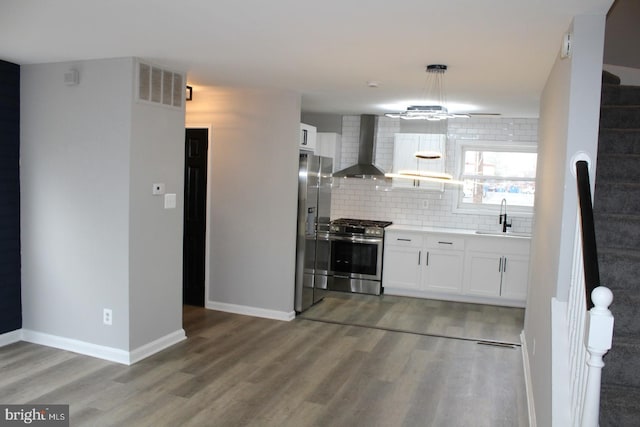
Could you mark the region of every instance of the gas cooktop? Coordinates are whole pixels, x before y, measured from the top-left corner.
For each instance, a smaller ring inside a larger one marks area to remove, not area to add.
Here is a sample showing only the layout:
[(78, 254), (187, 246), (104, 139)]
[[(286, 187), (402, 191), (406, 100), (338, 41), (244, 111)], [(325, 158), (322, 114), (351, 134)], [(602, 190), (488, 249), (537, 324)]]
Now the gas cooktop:
[(359, 234), (371, 236), (384, 236), (384, 228), (392, 224), (392, 221), (383, 221), (367, 220), (347, 218), (340, 218), (331, 222), (330, 228), (330, 232), (335, 233), (342, 233)]
[(393, 223), (390, 221), (381, 221), (369, 220), (346, 218), (342, 218), (331, 221), (331, 225), (353, 226), (356, 227), (374, 227), (385, 228)]

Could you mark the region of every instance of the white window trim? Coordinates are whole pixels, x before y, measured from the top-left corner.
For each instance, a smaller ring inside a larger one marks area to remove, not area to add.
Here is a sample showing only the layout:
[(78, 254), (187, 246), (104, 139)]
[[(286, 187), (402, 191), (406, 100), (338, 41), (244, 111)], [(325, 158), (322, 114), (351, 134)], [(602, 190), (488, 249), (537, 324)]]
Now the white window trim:
[[(470, 148), (474, 150), (524, 152), (537, 152), (537, 146), (536, 142), (530, 141), (524, 142), (502, 141), (472, 140), (455, 140), (455, 175), (458, 180), (462, 180), (462, 175), (463, 149)], [(452, 201), (453, 204), (452, 209), (453, 213), (491, 216), (499, 214), (500, 206), (496, 205), (472, 206), (468, 205), (461, 206), (463, 186), (457, 186), (456, 194)], [(529, 218), (533, 217), (534, 211), (534, 207), (511, 206), (507, 206), (508, 214)]]

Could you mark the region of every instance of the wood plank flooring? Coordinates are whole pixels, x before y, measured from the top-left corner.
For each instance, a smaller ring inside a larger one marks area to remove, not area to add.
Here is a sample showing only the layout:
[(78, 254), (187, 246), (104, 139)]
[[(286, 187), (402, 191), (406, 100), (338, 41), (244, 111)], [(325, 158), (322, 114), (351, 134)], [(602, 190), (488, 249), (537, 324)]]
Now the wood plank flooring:
[(526, 400), (520, 347), (487, 346), (468, 341), (321, 322), (298, 318), (290, 322), (261, 319), (185, 306), (184, 325), (188, 339), (158, 354), (129, 367), (64, 351), (22, 342), (0, 348), (0, 403), (70, 403), (71, 426), (462, 426), (527, 426)]
[(365, 326), (430, 335), (465, 339), (493, 341), (520, 345), (520, 336), (524, 323), (524, 309), (516, 308), (425, 299), (386, 295), (378, 296), (325, 291), (323, 300), (301, 314), (303, 318), (344, 324)]

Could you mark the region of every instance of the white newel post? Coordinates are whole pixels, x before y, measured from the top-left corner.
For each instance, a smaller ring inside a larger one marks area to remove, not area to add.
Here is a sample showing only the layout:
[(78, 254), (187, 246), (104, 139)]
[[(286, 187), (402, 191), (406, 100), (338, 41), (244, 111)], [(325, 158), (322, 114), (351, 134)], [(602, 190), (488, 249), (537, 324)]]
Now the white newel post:
[(587, 380), (581, 427), (597, 427), (599, 422), (600, 395), (601, 383), (601, 371), (604, 366), (602, 358), (611, 347), (612, 342), (614, 318), (608, 308), (613, 299), (613, 294), (607, 287), (599, 286), (593, 290), (591, 296), (594, 306), (588, 313), (585, 331), (585, 343), (590, 357), (587, 361), (588, 369)]

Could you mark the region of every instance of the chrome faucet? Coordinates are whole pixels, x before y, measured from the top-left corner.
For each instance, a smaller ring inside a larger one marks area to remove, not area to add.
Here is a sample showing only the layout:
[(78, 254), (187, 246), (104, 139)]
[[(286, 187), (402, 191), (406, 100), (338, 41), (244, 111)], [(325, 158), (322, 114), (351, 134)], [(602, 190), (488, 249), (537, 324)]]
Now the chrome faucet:
[(499, 219), (499, 224), (502, 224), (502, 232), (505, 233), (507, 232), (507, 228), (512, 226), (512, 224), (507, 222), (507, 202), (505, 198), (503, 198), (501, 202), (500, 212)]

